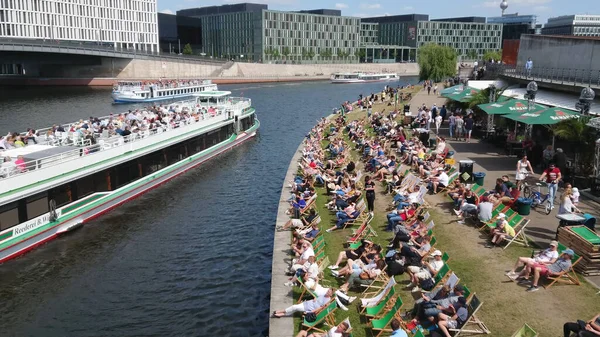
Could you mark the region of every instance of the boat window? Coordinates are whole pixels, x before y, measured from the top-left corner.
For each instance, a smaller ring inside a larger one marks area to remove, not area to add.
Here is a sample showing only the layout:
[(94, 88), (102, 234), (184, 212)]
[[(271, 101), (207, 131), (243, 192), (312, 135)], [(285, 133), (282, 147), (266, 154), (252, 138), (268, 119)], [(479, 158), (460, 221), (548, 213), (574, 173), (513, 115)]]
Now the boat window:
[(117, 189), (139, 178), (140, 178), (139, 173), (139, 168), (136, 160), (131, 160), (127, 162), (117, 166), (113, 169), (114, 179), (115, 185), (114, 183), (113, 189)]
[(12, 227), (20, 223), (19, 221), (18, 202), (14, 202), (4, 205), (0, 206), (0, 230), (4, 230), (8, 228)]
[(57, 207), (60, 207), (72, 202), (72, 195), (71, 191), (70, 182), (57, 187), (50, 189), (48, 193), (49, 199), (55, 201)]
[(42, 193), (38, 194), (27, 198), (26, 202), (27, 204), (26, 208), (27, 210), (27, 220), (30, 220), (44, 214), (49, 212), (49, 205), (46, 191)]

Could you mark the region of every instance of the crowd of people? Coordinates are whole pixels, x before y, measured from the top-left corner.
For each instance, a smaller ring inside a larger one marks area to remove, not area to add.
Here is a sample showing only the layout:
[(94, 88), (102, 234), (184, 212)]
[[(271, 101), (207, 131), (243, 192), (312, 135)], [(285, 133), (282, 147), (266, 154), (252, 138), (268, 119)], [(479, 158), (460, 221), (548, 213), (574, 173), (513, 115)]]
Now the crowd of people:
[(91, 116), (87, 119), (81, 119), (77, 122), (69, 124), (55, 124), (50, 128), (40, 131), (30, 128), (24, 133), (10, 132), (5, 136), (0, 136), (0, 157), (3, 158), (0, 167), (0, 177), (6, 177), (25, 172), (30, 169), (26, 164), (22, 155), (13, 158), (9, 156), (7, 150), (25, 147), (32, 144), (67, 145), (75, 145), (89, 147), (89, 153), (96, 151), (98, 140), (106, 141), (107, 138), (121, 136), (127, 141), (133, 137), (144, 137), (153, 133), (177, 128), (183, 125), (207, 119), (222, 113), (213, 107), (173, 105), (157, 105), (141, 109), (130, 110), (126, 113), (112, 114), (106, 117), (100, 118)]
[(185, 87), (196, 86), (204, 84), (209, 84), (212, 82), (209, 80), (193, 79), (182, 79), (178, 80), (174, 79), (158, 79), (160, 80), (152, 81), (130, 82), (120, 82), (112, 89), (117, 91), (121, 87), (137, 87), (141, 85), (141, 89), (143, 90), (152, 86), (158, 89), (162, 89), (177, 88)]
[[(446, 193), (453, 201), (456, 213), (463, 223), (468, 218), (483, 224), (491, 224), (488, 247), (493, 247), (516, 235), (505, 213), (494, 214), (494, 210), (513, 203), (520, 179), (514, 184), (507, 175), (497, 179), (495, 188), (478, 197), (470, 186), (459, 182), (454, 168), (444, 160), (453, 153), (447, 149), (445, 137), (437, 136), (436, 146), (430, 147), (416, 127), (410, 130), (396, 121), (397, 111), (372, 111), (373, 102), (391, 100), (390, 95), (372, 95), (358, 98), (359, 108), (368, 109), (366, 118), (348, 120), (343, 113), (330, 120), (323, 119), (307, 134), (298, 176), (290, 184), (291, 192), (289, 214), (292, 218), (278, 230), (292, 230), (292, 249), (294, 256), (287, 273), (290, 278), (285, 284), (311, 294), (313, 298), (272, 313), (274, 319), (303, 311), (305, 321), (310, 322), (314, 315), (333, 303), (343, 310), (356, 299), (356, 293), (376, 282), (385, 282), (398, 275), (406, 275), (408, 289), (419, 297), (413, 308), (400, 319), (394, 319), (389, 323), (394, 336), (406, 336), (405, 324), (428, 327), (432, 336), (450, 336), (451, 329), (460, 329), (469, 319), (469, 294), (464, 286), (445, 278), (437, 283), (436, 276), (446, 265), (444, 254), (434, 246), (432, 234), (433, 226), (424, 197), (425, 193)], [(567, 248), (558, 252), (558, 244), (552, 241), (549, 248), (531, 257), (520, 257), (506, 276), (528, 286), (527, 292), (536, 291), (542, 277), (556, 276), (570, 269), (574, 252)], [(376, 232), (371, 226), (377, 196), (375, 190), (380, 183), (392, 198), (392, 209), (387, 215), (385, 230), (392, 233), (388, 245), (379, 245), (371, 241), (369, 233)], [(359, 229), (348, 241), (348, 248), (341, 247), (336, 259), (330, 265), (325, 253), (324, 232), (331, 233), (349, 226)], [(325, 206), (335, 219), (335, 225), (323, 224), (316, 210), (317, 188), (322, 188), (328, 200)], [(558, 183), (560, 176), (557, 169), (550, 163), (539, 179), (550, 185)], [(324, 336), (348, 336), (349, 323), (334, 325)], [(577, 197), (572, 186), (566, 185), (564, 194), (573, 206), (564, 205), (565, 210), (576, 211)], [(445, 107), (439, 108), (420, 108), (418, 113), (427, 116), (446, 114)], [(517, 165), (517, 172), (531, 174), (532, 169), (525, 159)], [(565, 325), (565, 331), (594, 327), (594, 320), (578, 327), (571, 323)], [(464, 132), (464, 122), (462, 127), (460, 135), (470, 139), (470, 132)], [(352, 150), (359, 154), (360, 161), (353, 161)], [(463, 121), (460, 111), (450, 116)], [(309, 332), (301, 331), (298, 336), (311, 336)], [(334, 281), (325, 278), (326, 273), (330, 273)], [(421, 126), (422, 118), (417, 117), (417, 124)]]

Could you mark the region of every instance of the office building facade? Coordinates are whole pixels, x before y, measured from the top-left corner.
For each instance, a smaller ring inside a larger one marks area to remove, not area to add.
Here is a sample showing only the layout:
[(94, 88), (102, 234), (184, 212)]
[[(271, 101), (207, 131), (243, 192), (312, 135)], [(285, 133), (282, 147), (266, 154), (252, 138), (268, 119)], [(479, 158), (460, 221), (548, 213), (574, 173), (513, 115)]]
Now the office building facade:
[(502, 24), (491, 24), (485, 23), (485, 18), (477, 17), (450, 18), (430, 20), (427, 15), (413, 14), (405, 15), (378, 17), (361, 19), (364, 21), (379, 23), (380, 44), (390, 44), (418, 48), (428, 43), (435, 43), (440, 45), (449, 46), (455, 49), (460, 58), (465, 58), (474, 52), (480, 57), (488, 50), (500, 50), (502, 43)]
[(505, 41), (510, 40), (519, 40), (522, 34), (535, 34), (540, 32), (537, 29), (537, 17), (533, 15), (506, 14), (499, 17), (491, 17), (487, 18), (487, 23), (494, 24), (503, 24), (502, 33), (502, 49), (505, 45)]
[(358, 59), (355, 55), (360, 43), (360, 18), (341, 16), (341, 11), (324, 9), (295, 12), (288, 12), (269, 10), (267, 5), (249, 4), (238, 4), (180, 10), (176, 14), (200, 18), (202, 22), (202, 49), (207, 55), (255, 61), (294, 61), (320, 62), (344, 61), (349, 62)]
[(0, 37), (44, 40), (67, 41), (73, 41), (98, 44), (109, 44), (121, 48), (158, 52), (157, 0), (36, 0), (26, 1), (0, 0)]
[(190, 44), (193, 54), (197, 55), (202, 53), (202, 33), (201, 20), (197, 18), (193, 18), (179, 15), (179, 16), (171, 14), (158, 13), (158, 19), (159, 41), (160, 49), (162, 53), (177, 54), (182, 53), (186, 44)]
[(542, 29), (542, 35), (562, 35), (585, 36), (589, 36), (596, 37), (600, 36), (600, 15), (568, 15), (550, 18), (549, 19)]

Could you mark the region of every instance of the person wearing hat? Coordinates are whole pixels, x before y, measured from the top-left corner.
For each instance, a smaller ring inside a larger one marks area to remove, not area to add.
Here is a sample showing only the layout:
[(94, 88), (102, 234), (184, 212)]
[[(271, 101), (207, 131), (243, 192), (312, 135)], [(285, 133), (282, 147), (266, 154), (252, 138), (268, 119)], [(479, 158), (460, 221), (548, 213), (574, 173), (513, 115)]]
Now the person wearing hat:
[[(538, 283), (540, 276), (555, 276), (570, 269), (572, 265), (571, 260), (574, 255), (574, 251), (571, 249), (565, 249), (557, 260), (553, 263), (549, 265), (537, 263), (528, 269), (534, 271), (534, 277), (531, 286), (525, 291), (529, 292), (533, 292), (539, 290)], [(518, 283), (522, 284), (527, 284), (528, 282), (529, 273), (526, 273), (523, 280)]]
[(496, 223), (496, 227), (491, 231), (491, 244), (488, 244), (484, 247), (488, 248), (492, 248), (506, 238), (510, 238), (515, 236), (515, 231), (508, 223), (506, 219), (506, 215), (503, 213), (499, 213), (497, 217)]
[[(525, 275), (527, 268), (533, 267), (533, 265), (538, 264), (550, 265), (554, 263), (558, 259), (559, 255), (557, 249), (558, 245), (558, 241), (551, 241), (549, 248), (542, 251), (532, 257), (519, 257), (513, 268), (505, 274), (510, 278), (514, 280)], [(523, 270), (518, 274), (514, 271), (521, 266), (524, 266)]]
[(443, 267), (444, 263), (442, 259), (442, 254), (440, 250), (435, 250), (431, 255), (434, 259), (430, 262), (425, 260), (422, 264), (422, 267), (414, 266), (407, 266), (407, 273), (410, 278), (410, 282), (407, 286), (407, 288), (413, 288), (412, 292), (420, 290), (419, 285), (421, 281), (431, 278), (436, 275), (439, 270)]
[(460, 329), (468, 319), (468, 312), (466, 303), (466, 299), (463, 297), (459, 297), (456, 303), (457, 307), (451, 306), (454, 312), (452, 316), (447, 315), (443, 313), (438, 313), (438, 323), (439, 329), (443, 332), (446, 337), (451, 337), (448, 329)]

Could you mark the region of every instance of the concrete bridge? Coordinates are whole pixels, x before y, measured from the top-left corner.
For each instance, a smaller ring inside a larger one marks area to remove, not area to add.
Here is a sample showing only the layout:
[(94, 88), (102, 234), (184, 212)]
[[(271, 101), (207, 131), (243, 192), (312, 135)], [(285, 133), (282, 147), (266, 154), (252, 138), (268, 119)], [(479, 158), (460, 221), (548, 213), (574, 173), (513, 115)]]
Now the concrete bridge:
[(533, 68), (530, 72), (522, 67), (507, 66), (503, 65), (500, 67), (496, 66), (489, 69), (492, 72), (496, 72), (499, 77), (525, 84), (534, 81), (541, 87), (556, 90), (576, 93), (580, 93), (583, 87), (589, 87), (593, 89), (597, 92), (600, 92), (600, 70), (581, 69), (571, 68)]

